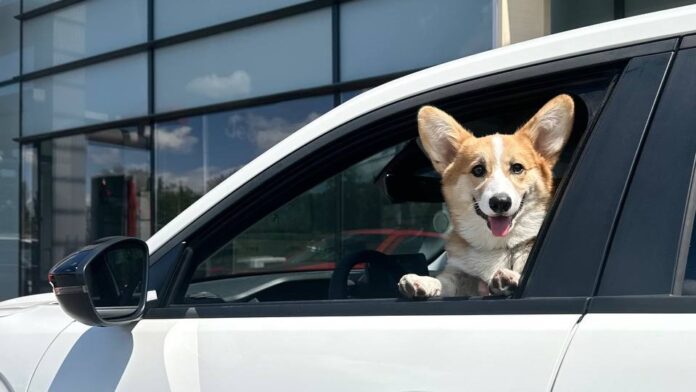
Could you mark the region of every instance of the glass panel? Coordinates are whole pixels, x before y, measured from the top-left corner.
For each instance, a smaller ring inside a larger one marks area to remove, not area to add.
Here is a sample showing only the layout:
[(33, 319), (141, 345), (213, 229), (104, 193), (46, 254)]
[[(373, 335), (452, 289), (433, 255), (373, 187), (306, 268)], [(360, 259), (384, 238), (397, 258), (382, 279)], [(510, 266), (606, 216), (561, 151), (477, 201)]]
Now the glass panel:
[(491, 1), (433, 0), (429, 1), (409, 0), (400, 0), (397, 7), (393, 1), (385, 0), (351, 2), (341, 5), (340, 19), (341, 67), (341, 80), (350, 80), (429, 66), (493, 48), (493, 14)]
[(551, 17), (551, 33), (555, 33), (603, 22), (614, 20), (614, 2), (603, 0), (586, 0), (581, 2), (561, 0), (551, 0), (550, 7)]
[(37, 8), (53, 3), (58, 1), (60, 0), (23, 0), (23, 6), (24, 12), (30, 11)]
[(147, 113), (147, 58), (145, 54), (139, 54), (67, 72), (29, 81), (23, 84), (23, 136), (30, 135), (143, 115)]
[(406, 202), (392, 203), (375, 179), (404, 146), (398, 145), (387, 149), (357, 164), (312, 188), (257, 222), (235, 238), (198, 266), (186, 295), (187, 299), (249, 300), (254, 301), (310, 299), (326, 299), (328, 280), (316, 282), (325, 285), (315, 290), (302, 289), (280, 293), (278, 297), (268, 297), (266, 293), (254, 298), (243, 298), (244, 292), (251, 287), (223, 280), (234, 276), (275, 272), (293, 272), (317, 270), (332, 270), (336, 262), (346, 254), (366, 250), (375, 250), (387, 254), (422, 254), (430, 261), (442, 252), (444, 244), (441, 232), (447, 229), (447, 223), (435, 226), (442, 221), (448, 222), (443, 203)]
[(1, 218), (0, 223), (0, 300), (18, 296), (18, 241), (19, 237), (18, 216), (19, 156), (19, 144), (12, 139), (19, 137), (19, 90), (18, 85), (11, 85), (0, 89), (0, 214)]
[(330, 8), (290, 18), (161, 49), (155, 52), (155, 86), (157, 111), (166, 111), (258, 96), (331, 83), (332, 77), (331, 54), (331, 17)]
[(12, 78), (19, 74), (19, 68), (20, 22), (14, 18), (20, 11), (20, 0), (0, 0), (0, 81)]
[(663, 10), (676, 7), (688, 5), (696, 3), (694, 0), (662, 0), (658, 1), (652, 0), (624, 0), (624, 6), (625, 16), (633, 16), (646, 13)]
[(150, 167), (151, 139), (149, 130), (132, 128), (112, 129), (88, 134), (58, 138), (44, 141), (26, 147), (24, 160), (23, 175), (25, 189), (23, 211), (23, 232), (25, 236), (23, 251), (23, 294), (49, 291), (46, 275), (52, 265), (66, 255), (99, 238), (115, 235), (123, 235), (147, 238), (151, 233), (151, 171)]
[(24, 24), (23, 51), (23, 72), (29, 72), (133, 45), (147, 40), (147, 0), (90, 0), (47, 14), (27, 20)]
[(342, 92), (340, 96), (341, 103), (347, 102), (349, 100), (369, 90), (369, 88), (365, 88), (365, 89), (354, 90)]
[(307, 1), (308, 0), (238, 0), (234, 1), (224, 0), (198, 0), (194, 2), (189, 0), (155, 0), (155, 36), (159, 38), (209, 26), (251, 16)]
[(185, 118), (156, 124), (156, 138), (157, 196), (157, 226), (161, 227), (205, 193), (254, 158), (296, 130), (332, 108), (333, 100), (331, 96), (321, 96), (284, 102), (252, 108)]

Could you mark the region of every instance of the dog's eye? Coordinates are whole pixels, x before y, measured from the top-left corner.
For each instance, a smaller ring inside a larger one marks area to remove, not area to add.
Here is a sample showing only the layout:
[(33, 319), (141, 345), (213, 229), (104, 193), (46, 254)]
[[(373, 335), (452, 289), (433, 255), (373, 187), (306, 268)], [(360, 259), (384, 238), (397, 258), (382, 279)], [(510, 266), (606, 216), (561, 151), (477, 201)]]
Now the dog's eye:
[(477, 165), (475, 166), (474, 166), (471, 172), (475, 177), (482, 177), (486, 174), (486, 170), (484, 166), (482, 165)]
[(518, 174), (522, 173), (525, 169), (523, 165), (519, 163), (512, 163), (510, 167), (510, 171), (514, 174)]

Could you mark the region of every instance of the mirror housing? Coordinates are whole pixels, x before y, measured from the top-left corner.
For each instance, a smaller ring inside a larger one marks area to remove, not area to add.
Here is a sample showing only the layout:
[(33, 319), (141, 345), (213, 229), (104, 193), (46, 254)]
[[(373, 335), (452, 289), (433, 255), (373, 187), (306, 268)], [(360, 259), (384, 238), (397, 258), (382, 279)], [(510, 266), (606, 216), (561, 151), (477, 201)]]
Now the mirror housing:
[(109, 326), (126, 324), (138, 321), (142, 317), (147, 299), (147, 277), (149, 262), (149, 250), (146, 243), (139, 239), (127, 237), (105, 237), (71, 254), (54, 266), (49, 273), (49, 280), (58, 301), (63, 310), (74, 319), (84, 324), (94, 326)]

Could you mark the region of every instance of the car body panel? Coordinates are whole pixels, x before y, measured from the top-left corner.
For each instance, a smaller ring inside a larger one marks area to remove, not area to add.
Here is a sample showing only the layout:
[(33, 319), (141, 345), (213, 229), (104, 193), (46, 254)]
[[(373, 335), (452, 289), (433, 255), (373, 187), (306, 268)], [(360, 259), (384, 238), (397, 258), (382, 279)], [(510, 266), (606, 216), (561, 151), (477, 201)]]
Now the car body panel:
[(67, 327), (72, 324), (76, 324), (74, 320), (64, 313), (55, 301), (53, 294), (43, 294), (24, 297), (0, 303), (0, 365), (0, 391), (4, 385), (8, 391), (21, 391), (26, 390), (31, 378), (43, 355), (57, 336)]
[(696, 384), (696, 373), (692, 370), (696, 359), (696, 314), (648, 314), (589, 314), (585, 316), (576, 332), (563, 362), (554, 387), (554, 392), (586, 391), (673, 391), (693, 391)]
[(578, 315), (482, 315), (478, 316), (424, 316), (332, 317), (150, 320), (131, 327), (98, 328), (74, 323), (59, 337), (45, 356), (30, 386), (29, 391), (62, 390), (137, 390), (160, 391), (274, 390), (281, 386), (284, 391), (370, 391), (385, 390), (408, 391), (459, 391), (463, 388), (539, 391), (548, 389)]
[(27, 391), (107, 391), (122, 390), (126, 391), (143, 390), (177, 390), (178, 383), (168, 383), (170, 373), (174, 374), (173, 378), (183, 369), (175, 366), (176, 372), (168, 364), (172, 361), (177, 361), (180, 356), (190, 356), (195, 359), (195, 352), (188, 352), (182, 344), (187, 344), (174, 329), (179, 320), (152, 320), (145, 323), (141, 322), (134, 325), (110, 327), (91, 327), (78, 323), (72, 324), (58, 337), (42, 359)]

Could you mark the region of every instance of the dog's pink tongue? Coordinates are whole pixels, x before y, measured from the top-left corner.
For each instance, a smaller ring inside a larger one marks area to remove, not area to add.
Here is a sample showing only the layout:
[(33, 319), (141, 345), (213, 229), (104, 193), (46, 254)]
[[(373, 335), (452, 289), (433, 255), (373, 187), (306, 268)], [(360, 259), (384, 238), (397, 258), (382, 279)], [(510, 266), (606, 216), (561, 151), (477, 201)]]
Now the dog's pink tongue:
[(505, 236), (509, 233), (511, 225), (511, 218), (504, 216), (499, 216), (497, 217), (488, 217), (488, 221), (490, 229), (494, 236), (501, 237)]

